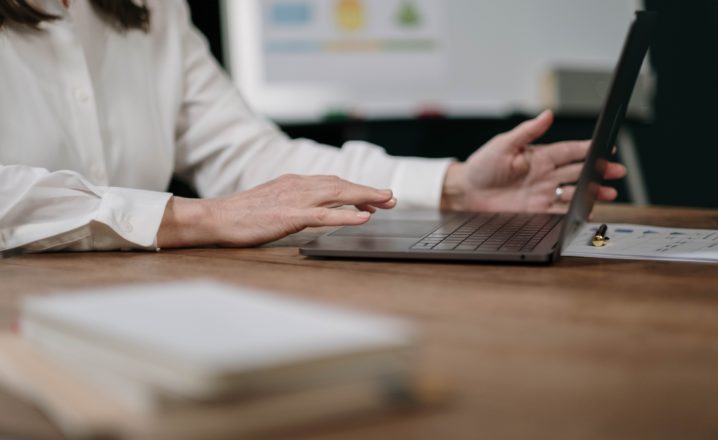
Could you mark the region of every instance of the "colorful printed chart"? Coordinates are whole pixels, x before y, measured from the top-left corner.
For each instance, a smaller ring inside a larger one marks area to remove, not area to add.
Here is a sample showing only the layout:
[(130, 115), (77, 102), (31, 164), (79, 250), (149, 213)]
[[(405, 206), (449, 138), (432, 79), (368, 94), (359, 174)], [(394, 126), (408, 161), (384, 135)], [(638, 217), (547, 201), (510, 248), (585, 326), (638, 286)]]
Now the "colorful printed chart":
[(265, 73), (268, 81), (369, 81), (405, 81), (413, 79), (439, 79), (446, 70), (444, 18), (443, 3), (433, 0), (266, 0), (261, 3), (263, 20), (262, 35)]
[(537, 113), (546, 105), (543, 93), (546, 73), (556, 68), (567, 67), (604, 73), (613, 70), (636, 5), (625, 0), (308, 0), (224, 0), (229, 66), (233, 77), (251, 106), (258, 112), (279, 121), (316, 121), (338, 113), (369, 118), (390, 118), (432, 114), (452, 116), (500, 115), (518, 112)]

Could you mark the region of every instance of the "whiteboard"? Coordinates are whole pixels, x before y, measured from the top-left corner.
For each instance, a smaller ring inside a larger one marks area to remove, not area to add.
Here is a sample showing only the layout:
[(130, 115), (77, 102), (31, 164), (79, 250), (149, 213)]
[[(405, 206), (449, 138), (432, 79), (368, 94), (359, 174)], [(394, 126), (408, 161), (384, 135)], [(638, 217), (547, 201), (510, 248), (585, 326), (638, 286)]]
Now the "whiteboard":
[(499, 115), (516, 111), (535, 112), (541, 108), (541, 84), (546, 72), (555, 67), (609, 70), (615, 65), (637, 2), (626, 0), (252, 0), (224, 0), (224, 13), (227, 57), (230, 73), (252, 107), (258, 112), (282, 122), (314, 121), (336, 112), (367, 118), (409, 117), (425, 113), (437, 113), (449, 116)]

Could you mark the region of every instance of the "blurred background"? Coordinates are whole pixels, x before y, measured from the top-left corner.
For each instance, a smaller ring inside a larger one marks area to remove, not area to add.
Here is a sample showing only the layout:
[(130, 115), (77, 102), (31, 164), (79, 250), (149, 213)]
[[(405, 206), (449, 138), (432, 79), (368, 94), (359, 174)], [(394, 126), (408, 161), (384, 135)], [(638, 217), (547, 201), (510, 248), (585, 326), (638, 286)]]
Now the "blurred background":
[[(718, 62), (718, 2), (711, 0), (680, 2), (671, 0), (324, 0), (189, 0), (194, 22), (206, 36), (216, 59), (231, 75), (253, 109), (275, 121), (292, 137), (305, 137), (338, 147), (348, 140), (365, 140), (383, 146), (390, 154), (464, 158), (490, 138), (548, 107), (557, 113), (557, 122), (541, 142), (590, 138), (634, 10), (646, 8), (660, 12), (659, 31), (633, 97), (627, 121), (619, 137), (619, 159), (629, 167), (630, 176), (617, 184), (623, 202), (718, 208), (715, 170), (718, 158)], [(191, 189), (173, 188), (180, 193)]]

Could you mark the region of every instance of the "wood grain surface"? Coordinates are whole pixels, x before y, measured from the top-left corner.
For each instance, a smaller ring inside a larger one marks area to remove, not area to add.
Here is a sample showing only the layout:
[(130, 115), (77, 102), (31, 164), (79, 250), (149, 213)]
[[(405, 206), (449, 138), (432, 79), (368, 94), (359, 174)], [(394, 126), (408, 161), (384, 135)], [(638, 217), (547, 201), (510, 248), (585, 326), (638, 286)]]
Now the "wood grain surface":
[[(718, 265), (564, 258), (552, 266), (541, 266), (385, 261), (313, 260), (298, 255), (297, 245), (315, 236), (318, 231), (306, 231), (265, 247), (253, 249), (195, 249), (147, 253), (133, 252), (29, 255), (0, 260), (0, 328), (9, 329), (16, 318), (19, 302), (23, 297), (57, 290), (151, 281), (165, 281), (200, 277), (282, 291), (287, 295), (400, 316), (414, 322), (423, 335), (422, 367), (451, 380), (455, 398), (440, 408), (338, 423), (290, 433), (287, 438), (350, 439), (617, 439), (718, 439)], [(718, 211), (613, 205), (598, 207), (594, 219), (598, 221), (718, 229)], [(0, 433), (41, 438), (60, 438), (50, 425), (33, 409), (0, 392)]]

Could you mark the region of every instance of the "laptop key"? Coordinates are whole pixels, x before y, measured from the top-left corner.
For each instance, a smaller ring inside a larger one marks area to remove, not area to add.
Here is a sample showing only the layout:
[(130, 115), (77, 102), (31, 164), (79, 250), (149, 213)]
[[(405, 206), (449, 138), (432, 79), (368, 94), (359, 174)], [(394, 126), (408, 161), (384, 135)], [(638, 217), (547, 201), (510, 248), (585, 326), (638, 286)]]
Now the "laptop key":
[(432, 250), (451, 250), (455, 249), (458, 245), (460, 243), (452, 242), (442, 242), (435, 246)]
[(411, 249), (431, 249), (438, 244), (434, 242), (421, 242), (414, 245), (413, 245)]

